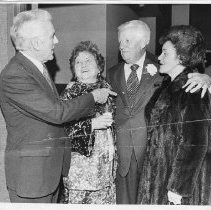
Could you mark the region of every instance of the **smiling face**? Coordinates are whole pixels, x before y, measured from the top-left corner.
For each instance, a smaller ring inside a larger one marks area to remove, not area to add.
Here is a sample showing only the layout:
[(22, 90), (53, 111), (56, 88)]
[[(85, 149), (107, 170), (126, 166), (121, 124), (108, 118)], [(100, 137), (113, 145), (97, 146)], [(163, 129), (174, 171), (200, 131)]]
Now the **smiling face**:
[(142, 45), (143, 33), (142, 35), (134, 28), (128, 28), (120, 32), (119, 37), (119, 48), (121, 52), (122, 58), (128, 63), (136, 63), (141, 57), (145, 51), (143, 48), (146, 46), (142, 46), (143, 44)]
[(79, 53), (75, 60), (75, 74), (77, 78), (78, 81), (85, 83), (92, 83), (96, 82), (97, 78), (97, 76), (100, 71), (97, 64), (94, 56), (90, 53), (86, 51)]
[(160, 56), (158, 58), (161, 64), (160, 67), (160, 73), (164, 73), (170, 75), (172, 74), (176, 67), (178, 67), (180, 65), (180, 61), (176, 52), (176, 50), (172, 42), (168, 41), (164, 43), (162, 48), (162, 52)]

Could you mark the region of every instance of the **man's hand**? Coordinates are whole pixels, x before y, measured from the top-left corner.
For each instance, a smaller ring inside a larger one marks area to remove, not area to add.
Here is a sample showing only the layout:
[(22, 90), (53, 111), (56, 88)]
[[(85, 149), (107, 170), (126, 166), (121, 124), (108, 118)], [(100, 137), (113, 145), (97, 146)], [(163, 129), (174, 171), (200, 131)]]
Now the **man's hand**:
[(99, 89), (96, 89), (91, 92), (93, 95), (95, 102), (101, 103), (102, 104), (106, 102), (109, 95), (111, 95), (116, 96), (117, 94), (109, 89), (107, 88), (103, 88)]
[(72, 81), (68, 83), (66, 87), (66, 89), (68, 89), (72, 87), (75, 83), (76, 82)]
[(204, 74), (196, 73), (189, 73), (188, 76), (189, 79), (188, 80), (186, 83), (183, 87), (183, 88), (187, 88), (184, 90), (187, 92), (193, 93), (198, 90), (202, 88), (201, 97), (202, 98), (203, 98), (208, 88), (210, 87), (211, 83), (211, 79), (208, 75)]
[(175, 205), (180, 204), (181, 204), (181, 202), (182, 196), (181, 196), (178, 194), (174, 193), (170, 191), (168, 191), (168, 201), (174, 203)]
[(111, 126), (111, 125), (113, 122), (112, 113), (106, 112), (108, 113), (104, 113), (104, 114), (99, 116), (92, 119), (92, 127), (93, 131), (95, 129), (104, 129), (110, 126)]

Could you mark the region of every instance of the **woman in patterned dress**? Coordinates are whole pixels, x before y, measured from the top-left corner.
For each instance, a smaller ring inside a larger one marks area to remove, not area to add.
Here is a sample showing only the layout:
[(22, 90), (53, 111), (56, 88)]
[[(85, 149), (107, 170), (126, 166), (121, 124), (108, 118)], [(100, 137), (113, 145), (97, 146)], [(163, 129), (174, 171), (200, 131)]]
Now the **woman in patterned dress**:
[[(64, 203), (77, 204), (115, 204), (115, 187), (114, 183), (116, 166), (115, 153), (115, 138), (113, 130), (113, 122), (114, 106), (113, 99), (109, 98), (106, 104), (100, 104), (96, 103), (95, 108), (95, 113), (90, 114), (90, 116), (73, 122), (68, 123), (65, 125), (65, 129), (69, 137), (72, 144), (71, 162), (68, 176), (63, 178), (64, 187), (63, 200)], [(70, 60), (71, 69), (73, 74), (73, 79), (61, 95), (62, 100), (69, 100), (84, 94), (98, 88), (110, 87), (109, 85), (101, 75), (104, 69), (105, 62), (103, 57), (99, 52), (98, 47), (90, 41), (85, 41), (79, 43), (75, 48), (72, 53)]]

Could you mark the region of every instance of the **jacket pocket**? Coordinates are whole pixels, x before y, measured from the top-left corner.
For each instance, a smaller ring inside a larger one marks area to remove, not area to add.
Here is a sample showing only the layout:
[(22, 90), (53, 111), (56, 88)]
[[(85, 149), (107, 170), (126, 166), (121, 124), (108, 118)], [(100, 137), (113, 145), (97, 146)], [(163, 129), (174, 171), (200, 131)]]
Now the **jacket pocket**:
[(39, 156), (37, 157), (45, 156), (49, 156), (50, 154), (50, 152), (51, 148), (43, 148), (41, 149), (34, 149), (20, 150), (19, 153), (20, 157), (32, 157)]

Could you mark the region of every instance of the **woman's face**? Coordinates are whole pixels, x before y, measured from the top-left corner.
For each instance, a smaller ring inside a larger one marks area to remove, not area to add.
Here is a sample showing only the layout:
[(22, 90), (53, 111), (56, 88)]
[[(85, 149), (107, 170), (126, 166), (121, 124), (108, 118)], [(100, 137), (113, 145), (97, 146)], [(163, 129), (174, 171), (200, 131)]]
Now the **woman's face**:
[(94, 56), (90, 53), (86, 51), (79, 53), (75, 60), (75, 73), (78, 81), (85, 83), (92, 83), (96, 82), (97, 76), (99, 72), (100, 72), (98, 67)]
[(158, 58), (160, 62), (160, 73), (171, 74), (175, 69), (179, 64), (180, 66), (180, 61), (176, 52), (176, 50), (174, 46), (171, 41), (168, 41), (164, 43), (162, 47), (162, 52), (160, 56)]

